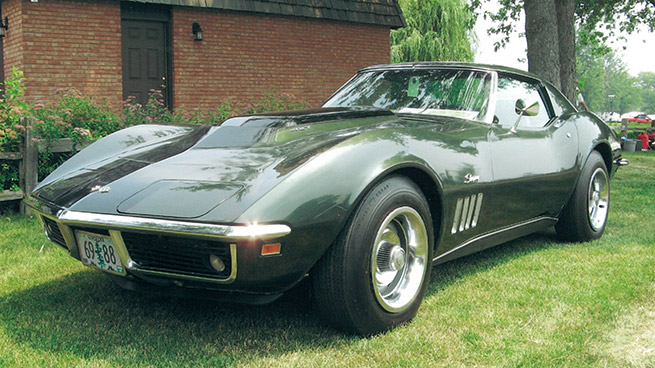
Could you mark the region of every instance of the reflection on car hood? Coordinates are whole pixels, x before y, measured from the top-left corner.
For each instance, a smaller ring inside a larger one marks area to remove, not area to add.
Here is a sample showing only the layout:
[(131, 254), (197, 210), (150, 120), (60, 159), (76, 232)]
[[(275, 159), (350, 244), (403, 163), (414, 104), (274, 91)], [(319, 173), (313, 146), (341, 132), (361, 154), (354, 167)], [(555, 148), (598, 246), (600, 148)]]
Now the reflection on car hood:
[[(89, 212), (134, 214), (153, 217), (196, 218), (206, 213), (222, 203), (229, 200), (234, 217), (304, 163), (337, 144), (366, 130), (402, 123), (393, 113), (384, 110), (320, 109), (306, 111), (234, 118), (227, 120), (222, 126), (196, 128), (178, 132), (150, 147), (146, 141), (123, 151), (117, 148), (114, 156), (100, 156), (98, 161), (88, 157), (86, 148), (67, 163), (66, 172), (59, 171), (53, 178), (47, 178), (35, 191), (33, 195), (62, 207)], [(90, 154), (100, 150), (97, 145), (103, 145), (104, 139), (89, 147)], [(135, 136), (138, 127), (130, 134)], [(195, 206), (192, 210), (186, 206)]]
[[(244, 148), (256, 146), (278, 145), (316, 131), (331, 131), (350, 128), (363, 128), (369, 124), (361, 119), (377, 118), (374, 122), (379, 124), (380, 118), (396, 117), (391, 111), (379, 109), (327, 108), (304, 110), (254, 116), (237, 117), (229, 119), (219, 126), (214, 128), (193, 147), (197, 149), (210, 148)], [(330, 125), (309, 131), (313, 124), (330, 122)]]

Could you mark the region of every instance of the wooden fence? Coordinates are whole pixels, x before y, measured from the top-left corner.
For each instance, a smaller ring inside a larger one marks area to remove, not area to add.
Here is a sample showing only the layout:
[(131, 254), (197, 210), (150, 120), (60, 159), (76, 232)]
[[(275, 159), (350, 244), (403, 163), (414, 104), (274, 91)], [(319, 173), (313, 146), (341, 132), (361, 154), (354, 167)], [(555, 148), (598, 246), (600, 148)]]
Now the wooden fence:
[(71, 139), (67, 138), (55, 141), (49, 146), (43, 141), (33, 139), (30, 128), (37, 119), (31, 118), (23, 118), (22, 125), (26, 127), (21, 144), (21, 152), (0, 152), (0, 160), (19, 161), (19, 185), (21, 190), (15, 191), (5, 190), (0, 192), (0, 202), (20, 200), (20, 212), (25, 213), (27, 209), (22, 200), (34, 189), (38, 182), (38, 158), (40, 152), (63, 153), (79, 151), (82, 147), (76, 147), (75, 142)]
[[(628, 127), (629, 122), (625, 119), (623, 119), (620, 126), (620, 130), (617, 130), (618, 134), (622, 137), (627, 137), (627, 133), (630, 131), (635, 131), (640, 132), (644, 131), (647, 132), (654, 129), (651, 125), (644, 125), (644, 127)], [(615, 129), (616, 125), (612, 125), (614, 126), (609, 126), (613, 129)]]

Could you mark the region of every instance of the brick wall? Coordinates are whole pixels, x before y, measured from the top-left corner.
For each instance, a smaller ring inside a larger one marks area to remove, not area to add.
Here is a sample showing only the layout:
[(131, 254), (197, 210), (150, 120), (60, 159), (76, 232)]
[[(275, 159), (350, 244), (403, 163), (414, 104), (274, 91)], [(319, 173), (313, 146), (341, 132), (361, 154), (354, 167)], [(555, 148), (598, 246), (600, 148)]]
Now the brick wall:
[(79, 0), (42, 0), (37, 3), (33, 3), (27, 0), (4, 0), (2, 4), (2, 14), (9, 17), (9, 29), (4, 41), (5, 61), (5, 77), (10, 76), (12, 65), (22, 69), (26, 78), (25, 87), (29, 102), (38, 102), (52, 100), (57, 90), (73, 87), (90, 96), (95, 96), (117, 107), (122, 99), (120, 16), (120, 6), (118, 1), (108, 0), (85, 1)]
[(6, 0), (0, 3), (0, 8), (3, 19), (6, 16), (9, 22), (9, 30), (6, 31), (6, 35), (3, 40), (5, 78), (8, 78), (11, 74), (12, 66), (22, 67), (23, 61), (22, 27), (22, 18), (21, 16), (22, 0)]
[[(173, 69), (173, 91), (175, 108), (211, 110), (223, 101), (246, 101), (261, 97), (268, 92), (290, 93), (305, 100), (309, 107), (318, 106), (359, 69), (369, 65), (389, 62), (389, 27), (293, 17), (285, 17), (211, 10), (177, 7), (172, 11)], [(191, 31), (193, 22), (198, 22), (203, 30), (203, 41), (194, 41)]]
[[(173, 7), (171, 25), (173, 56), (173, 108), (213, 110), (222, 102), (252, 101), (272, 91), (291, 94), (302, 99), (310, 106), (317, 106), (361, 67), (389, 62), (389, 27), (295, 17), (284, 17), (186, 7)], [(28, 101), (33, 102), (52, 101), (57, 90), (73, 87), (107, 102), (119, 109), (122, 99), (121, 34), (120, 2), (116, 0), (42, 0), (34, 4), (28, 0), (1, 0), (2, 16), (9, 16), (9, 29), (4, 40), (5, 77), (10, 75), (13, 65), (25, 72)], [(193, 22), (201, 23), (204, 39), (200, 42), (194, 41), (191, 29)]]

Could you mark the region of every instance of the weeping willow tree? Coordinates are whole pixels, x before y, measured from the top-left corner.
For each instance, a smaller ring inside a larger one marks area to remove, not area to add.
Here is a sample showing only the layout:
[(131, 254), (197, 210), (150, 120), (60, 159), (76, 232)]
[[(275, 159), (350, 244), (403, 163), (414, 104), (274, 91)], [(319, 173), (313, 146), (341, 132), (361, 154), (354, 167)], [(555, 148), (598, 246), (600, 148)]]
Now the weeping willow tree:
[(407, 27), (391, 31), (391, 62), (432, 61), (473, 61), (473, 55), (469, 35), (474, 24), (474, 20), (465, 0), (398, 0), (407, 22)]

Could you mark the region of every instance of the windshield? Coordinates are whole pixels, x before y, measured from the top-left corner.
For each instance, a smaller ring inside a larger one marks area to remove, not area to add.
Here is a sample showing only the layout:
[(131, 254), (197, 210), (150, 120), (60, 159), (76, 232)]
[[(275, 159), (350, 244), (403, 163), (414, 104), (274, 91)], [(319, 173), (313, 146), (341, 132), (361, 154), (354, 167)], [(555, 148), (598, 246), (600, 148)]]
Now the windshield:
[(323, 107), (373, 107), (387, 109), (397, 113), (449, 116), (473, 120), (486, 121), (492, 84), (492, 77), (490, 73), (478, 71), (445, 69), (405, 69), (362, 72), (357, 75), (345, 85), (332, 97), (325, 103)]

